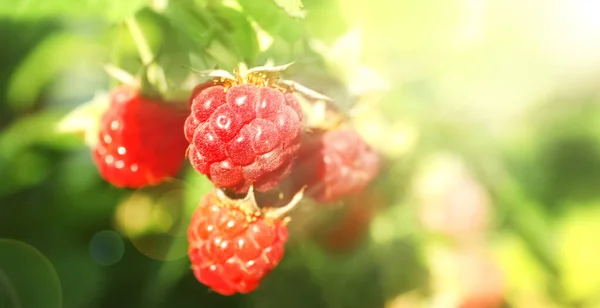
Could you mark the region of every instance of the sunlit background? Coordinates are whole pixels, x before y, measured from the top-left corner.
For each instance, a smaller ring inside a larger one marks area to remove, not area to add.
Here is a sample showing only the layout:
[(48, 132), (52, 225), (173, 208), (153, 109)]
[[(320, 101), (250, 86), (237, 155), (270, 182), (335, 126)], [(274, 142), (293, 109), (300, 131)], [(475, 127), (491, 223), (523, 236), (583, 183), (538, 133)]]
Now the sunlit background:
[[(0, 187), (0, 307), (86, 307), (261, 307), (403, 308), (408, 307), (600, 307), (600, 80), (600, 2), (593, 0), (374, 0), (370, 1), (302, 0), (303, 10), (297, 9), (298, 0), (156, 0), (5, 1), (0, 2)], [(290, 238), (283, 261), (252, 294), (222, 297), (194, 280), (187, 257), (186, 227), (199, 198), (212, 188), (209, 182), (186, 165), (179, 178), (162, 185), (135, 191), (114, 188), (101, 179), (81, 135), (57, 131), (65, 114), (118, 84), (102, 68), (107, 62), (135, 74), (143, 69), (135, 43), (122, 20), (134, 16), (173, 86), (189, 89), (197, 80), (192, 70), (234, 67), (243, 60), (250, 66), (296, 62), (285, 75), (332, 97), (351, 114), (354, 128), (385, 157), (379, 176), (366, 191), (339, 206), (326, 208), (306, 201), (293, 215)]]

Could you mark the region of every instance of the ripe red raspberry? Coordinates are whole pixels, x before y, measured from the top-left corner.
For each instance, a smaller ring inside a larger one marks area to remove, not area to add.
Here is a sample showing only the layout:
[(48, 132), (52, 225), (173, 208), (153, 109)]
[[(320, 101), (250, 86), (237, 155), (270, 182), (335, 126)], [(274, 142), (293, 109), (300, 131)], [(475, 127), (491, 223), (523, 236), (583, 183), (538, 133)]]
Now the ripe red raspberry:
[(222, 295), (232, 295), (236, 293), (248, 293), (257, 288), (263, 278), (277, 266), (284, 254), (284, 246), (288, 238), (287, 219), (280, 218), (293, 208), (302, 197), (302, 192), (298, 193), (286, 207), (260, 210), (256, 204), (251, 188), (248, 194), (243, 200), (229, 199), (222, 191), (217, 190), (203, 197), (192, 218), (188, 231), (189, 248), (188, 253), (196, 279)]
[(352, 128), (342, 128), (323, 132), (306, 133), (294, 167), (292, 175), (293, 187), (301, 187), (306, 184), (306, 195), (321, 203), (329, 203), (338, 201), (346, 195), (361, 192), (378, 173), (379, 165), (379, 156)]
[(141, 97), (137, 89), (126, 85), (117, 88), (110, 93), (110, 100), (108, 108), (101, 117), (97, 142), (93, 149), (93, 158), (102, 177), (113, 185), (119, 187), (137, 188), (149, 185), (156, 185), (168, 178), (175, 176), (185, 160), (185, 152), (188, 145), (181, 130), (189, 111), (178, 109), (165, 103), (148, 99)]
[(201, 91), (190, 98), (192, 111), (185, 124), (185, 135), (190, 144), (188, 156), (193, 167), (199, 172), (206, 175), (216, 186), (229, 189), (234, 192), (244, 194), (252, 184), (257, 191), (266, 191), (273, 188), (290, 173), (292, 163), (300, 147), (302, 112), (299, 102), (291, 93), (285, 93), (276, 88), (266, 85), (243, 83), (230, 86), (216, 84)]

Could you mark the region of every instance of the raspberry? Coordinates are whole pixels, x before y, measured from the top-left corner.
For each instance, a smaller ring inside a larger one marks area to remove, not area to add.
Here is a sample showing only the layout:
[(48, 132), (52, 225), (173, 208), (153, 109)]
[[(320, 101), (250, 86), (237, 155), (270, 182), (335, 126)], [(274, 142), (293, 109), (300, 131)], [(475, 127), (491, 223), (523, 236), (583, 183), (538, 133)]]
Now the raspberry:
[(189, 112), (170, 107), (165, 103), (144, 98), (140, 94), (133, 86), (121, 86), (110, 93), (109, 107), (101, 117), (97, 142), (93, 149), (93, 158), (102, 177), (113, 185), (119, 187), (137, 188), (149, 185), (157, 185), (166, 179), (176, 175), (185, 159), (185, 152), (188, 145), (181, 129)]
[(492, 220), (492, 206), (490, 197), (484, 185), (478, 181), (462, 158), (444, 153), (440, 153), (423, 158), (424, 164), (418, 168), (413, 180), (412, 195), (418, 220), (425, 231), (446, 237), (451, 240), (461, 242), (480, 241), (485, 235), (485, 230), (489, 227)]
[(279, 219), (295, 206), (302, 197), (302, 192), (298, 193), (288, 205), (281, 208), (259, 210), (251, 188), (247, 196), (241, 200), (230, 199), (221, 191), (212, 192), (202, 198), (199, 206), (194, 213), (188, 231), (189, 248), (188, 253), (196, 279), (222, 295), (244, 294), (251, 292), (257, 288), (263, 278), (277, 266), (284, 254), (284, 246), (288, 238), (287, 219)]
[(365, 188), (378, 172), (379, 166), (379, 156), (352, 128), (342, 128), (329, 131), (305, 134), (302, 147), (299, 152), (292, 175), (293, 187), (307, 186), (306, 194), (319, 202), (326, 203), (336, 202), (348, 194), (357, 193)]
[(191, 98), (191, 106), (192, 112), (185, 122), (185, 135), (190, 144), (188, 156), (193, 167), (199, 172), (206, 175), (216, 186), (228, 189), (236, 193), (244, 194), (252, 184), (257, 191), (266, 191), (273, 188), (290, 173), (292, 163), (296, 156), (300, 146), (302, 113), (298, 100), (290, 93), (285, 93), (273, 87), (266, 85), (250, 83), (243, 83), (230, 86), (217, 84), (197, 92)]
[(505, 290), (505, 278), (501, 268), (485, 253), (472, 250), (464, 250), (466, 251), (456, 252), (454, 258), (449, 260), (453, 262), (455, 273), (455, 277), (454, 286), (458, 288), (461, 298), (458, 307), (462, 308), (495, 307), (501, 307), (504, 300)]

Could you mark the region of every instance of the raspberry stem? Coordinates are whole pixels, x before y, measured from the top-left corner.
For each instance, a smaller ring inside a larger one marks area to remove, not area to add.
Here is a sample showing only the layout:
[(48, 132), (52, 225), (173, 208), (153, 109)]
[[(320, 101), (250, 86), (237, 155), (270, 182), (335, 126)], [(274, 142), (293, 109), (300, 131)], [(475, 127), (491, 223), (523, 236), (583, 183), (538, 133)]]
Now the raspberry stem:
[(250, 186), (246, 195), (242, 200), (244, 205), (248, 205), (247, 206), (249, 210), (251, 208), (252, 211), (260, 211), (255, 198), (254, 189), (253, 185), (250, 185)]
[(159, 90), (160, 93), (166, 93), (168, 89), (168, 82), (167, 84), (165, 73), (162, 67), (155, 62), (155, 56), (139, 25), (133, 16), (125, 20), (125, 23), (133, 39), (136, 46), (143, 65), (147, 68), (146, 75), (149, 82)]
[(251, 216), (253, 216), (260, 212), (260, 208), (259, 208), (255, 198), (253, 186), (250, 186), (246, 195), (243, 199), (239, 200), (234, 200), (230, 198), (225, 194), (223, 190), (220, 189), (216, 189), (216, 194), (219, 199), (223, 204), (230, 205), (234, 205), (244, 212)]
[(148, 43), (143, 34), (143, 33), (136, 20), (132, 17), (125, 20), (125, 23), (133, 39), (143, 64), (148, 65), (154, 61), (154, 55)]
[(295, 194), (290, 202), (286, 205), (282, 207), (276, 208), (270, 208), (265, 210), (264, 213), (265, 218), (272, 219), (274, 220), (283, 218), (285, 216), (292, 210), (296, 207), (303, 198), (304, 191), (306, 187), (303, 187)]
[(104, 67), (105, 70), (108, 75), (114, 78), (120, 82), (127, 85), (137, 88), (140, 86), (139, 81), (132, 75), (126, 71), (114, 65), (110, 64), (105, 64)]

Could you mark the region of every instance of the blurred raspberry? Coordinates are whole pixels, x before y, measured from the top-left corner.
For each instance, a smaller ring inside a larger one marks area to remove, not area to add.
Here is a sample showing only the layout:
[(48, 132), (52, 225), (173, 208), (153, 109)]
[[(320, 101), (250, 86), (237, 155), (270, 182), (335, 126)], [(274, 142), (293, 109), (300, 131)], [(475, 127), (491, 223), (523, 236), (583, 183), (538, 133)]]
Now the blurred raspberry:
[(102, 116), (97, 141), (93, 149), (93, 158), (102, 177), (114, 186), (135, 188), (158, 184), (167, 179), (176, 175), (185, 159), (185, 152), (188, 145), (181, 129), (190, 110), (177, 109), (171, 104), (142, 97), (136, 88), (129, 86), (121, 86), (110, 93), (109, 107)]
[(496, 264), (484, 255), (467, 253), (459, 256), (457, 261), (461, 279), (463, 294), (462, 301), (459, 308), (486, 308), (501, 307), (503, 300), (503, 274)]
[(489, 198), (483, 186), (473, 178), (459, 159), (447, 157), (438, 157), (428, 163), (428, 168), (418, 176), (415, 185), (419, 217), (423, 226), (429, 231), (447, 235), (456, 239), (464, 239), (477, 237), (483, 233), (489, 224), (491, 206)]
[(374, 178), (378, 174), (380, 160), (378, 155), (352, 128), (342, 128), (334, 130), (304, 134), (303, 142), (291, 176), (294, 183), (292, 186), (296, 188), (307, 185), (306, 195), (321, 203), (331, 203), (339, 201), (349, 194), (361, 192)]
[(465, 308), (492, 308), (501, 307), (504, 301), (505, 289), (504, 275), (501, 269), (481, 246), (470, 246), (451, 250), (439, 251), (429, 255), (431, 273), (434, 285), (434, 300), (443, 306)]

